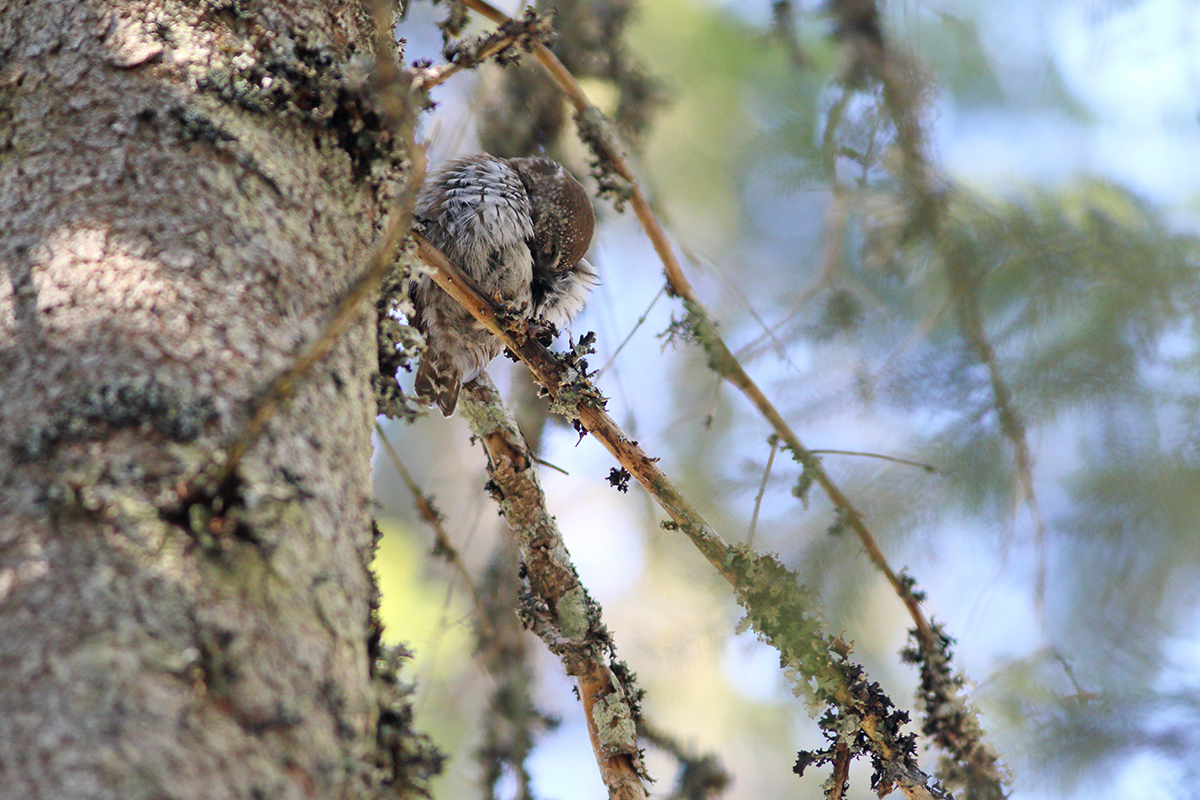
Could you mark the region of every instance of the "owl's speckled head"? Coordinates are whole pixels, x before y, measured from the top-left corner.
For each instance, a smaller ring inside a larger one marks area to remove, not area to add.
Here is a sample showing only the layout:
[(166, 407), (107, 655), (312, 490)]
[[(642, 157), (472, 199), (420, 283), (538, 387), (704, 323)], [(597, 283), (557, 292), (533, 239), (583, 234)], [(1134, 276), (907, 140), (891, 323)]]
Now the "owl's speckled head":
[(589, 197), (582, 185), (559, 164), (545, 157), (511, 158), (510, 163), (525, 187), (531, 203), (531, 214), (534, 226), (533, 253), (536, 268), (558, 273), (575, 268), (589, 248), (594, 230), (594, 216)]

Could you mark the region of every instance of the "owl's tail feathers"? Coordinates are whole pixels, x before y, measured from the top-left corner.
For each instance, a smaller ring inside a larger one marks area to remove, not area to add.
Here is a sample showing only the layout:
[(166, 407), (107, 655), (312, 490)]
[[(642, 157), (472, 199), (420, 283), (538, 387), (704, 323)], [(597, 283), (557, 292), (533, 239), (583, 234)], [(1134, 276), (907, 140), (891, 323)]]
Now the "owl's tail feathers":
[(421, 359), (415, 378), (414, 389), (416, 395), (427, 403), (437, 405), (445, 417), (449, 417), (455, 409), (461, 385), (461, 375), (457, 366), (448, 354), (427, 352)]

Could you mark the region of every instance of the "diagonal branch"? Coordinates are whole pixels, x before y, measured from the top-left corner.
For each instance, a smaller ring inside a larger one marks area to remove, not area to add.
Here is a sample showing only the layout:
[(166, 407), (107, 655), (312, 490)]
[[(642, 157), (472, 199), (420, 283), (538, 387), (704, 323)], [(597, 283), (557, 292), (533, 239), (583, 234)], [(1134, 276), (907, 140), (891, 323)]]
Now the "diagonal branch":
[(637, 693), (628, 670), (619, 664), (609, 666), (615, 649), (601, 618), (599, 606), (589, 597), (576, 572), (554, 517), (548, 511), (529, 447), (486, 372), (468, 385), (459, 411), (489, 451), (489, 473), (496, 488), (494, 492), (520, 553), (530, 591), (522, 598), (520, 612), (525, 622), (563, 662), (567, 673), (576, 678), (590, 738), (602, 778), (612, 800), (645, 800), (647, 795), (641, 780), (644, 773), (636, 737)]
[(392, 267), (405, 232), (411, 227), (413, 206), (417, 189), (423, 179), (423, 171), (414, 163), (404, 192), (390, 214), (385, 231), (373, 252), (367, 267), (341, 297), (333, 314), (323, 330), (302, 350), (290, 367), (274, 379), (253, 407), (251, 417), (238, 436), (214, 456), (208, 469), (203, 471), (193, 485), (192, 495), (203, 486), (220, 487), (231, 477), (245, 455), (265, 432), (267, 424), (281, 406), (294, 395), (304, 378), (316, 363), (328, 353), (341, 337), (358, 319), (363, 310), (364, 302), (379, 286), (386, 272)]
[(296, 392), (315, 364), (325, 356), (362, 314), (366, 300), (377, 291), (388, 271), (393, 268), (400, 245), (411, 226), (416, 196), (425, 176), (425, 156), (414, 140), (416, 108), (412, 93), (399, 78), (399, 68), (395, 58), (395, 41), (389, 38), (381, 9), (375, 7), (377, 60), (372, 78), (378, 93), (379, 108), (388, 126), (405, 145), (409, 159), (409, 168), (404, 185), (389, 214), (382, 233), (373, 248), (367, 264), (338, 300), (334, 311), (322, 330), (302, 348), (291, 365), (274, 379), (252, 403), (249, 419), (237, 435), (211, 455), (206, 466), (190, 481), (182, 493), (185, 504), (196, 498), (211, 496), (231, 479), (248, 451), (262, 437), (271, 418)]
[[(602, 114), (589, 100), (580, 85), (548, 48), (538, 43), (533, 52), (575, 109), (582, 136), (592, 148), (611, 183), (620, 185), (620, 198), (629, 201), (661, 261), (671, 294), (681, 299), (687, 311), (690, 324), (708, 355), (708, 365), (747, 397), (812, 479), (822, 488), (861, 541), (872, 562), (882, 572), (904, 604), (914, 622), (922, 642), (933, 648), (936, 638), (913, 590), (911, 579), (902, 579), (890, 566), (858, 510), (825, 472), (820, 460), (808, 450), (765, 394), (751, 378), (718, 332), (716, 323), (682, 270), (665, 232), (655, 216)], [(494, 22), (502, 23), (510, 18), (483, 0), (465, 0), (466, 4)]]
[[(858, 510), (826, 473), (819, 458), (805, 447), (783, 417), (742, 366), (719, 333), (715, 321), (684, 274), (665, 233), (656, 218), (601, 111), (591, 103), (578, 82), (545, 45), (537, 43), (532, 51), (575, 109), (580, 135), (596, 156), (595, 168), (602, 192), (615, 196), (617, 205), (629, 201), (663, 265), (670, 293), (682, 300), (691, 328), (708, 354), (708, 365), (747, 397), (814, 482), (818, 484), (834, 504), (842, 520), (855, 531), (873, 564), (882, 572), (904, 604), (914, 622), (919, 652), (930, 673), (944, 671), (949, 657), (946, 637), (932, 626), (919, 606), (921, 598), (912, 577), (893, 571)], [(894, 61), (887, 58), (874, 0), (845, 0), (830, 3), (839, 19), (838, 35), (858, 44), (862, 52), (890, 68), (884, 76), (885, 100), (893, 111), (906, 110), (895, 115), (907, 176), (921, 175), (920, 126), (916, 116), (913, 88)], [(624, 454), (630, 463), (622, 459), (622, 439), (608, 429), (611, 420), (590, 402), (577, 406), (578, 418), (658, 500), (723, 575), (734, 580), (714, 557), (726, 546), (673, 488), (638, 448)], [(983, 741), (979, 730), (956, 730), (957, 743), (948, 748), (957, 760), (969, 765), (985, 796), (1003, 796), (995, 754)], [(509, 18), (485, 0), (464, 0), (464, 4), (501, 25)], [(918, 195), (920, 214), (933, 215), (941, 200), (934, 192)], [(948, 691), (938, 695), (947, 708), (962, 706), (962, 700)], [(552, 374), (539, 375), (532, 362), (527, 361), (539, 382), (553, 378)], [(555, 398), (556, 392), (549, 383), (542, 383)], [(972, 712), (961, 715), (974, 719)]]
[[(432, 268), (431, 278), (504, 343), (527, 367), (549, 396), (551, 408), (577, 422), (594, 435), (672, 518), (664, 527), (682, 531), (730, 584), (760, 637), (779, 650), (782, 664), (800, 689), (839, 709), (830, 719), (856, 721), (855, 753), (870, 755), (880, 776), (880, 793), (894, 785), (911, 799), (947, 796), (917, 766), (914, 741), (900, 732), (907, 715), (898, 711), (861, 667), (848, 660), (848, 645), (823, 633), (823, 624), (807, 592), (799, 586), (794, 575), (772, 557), (759, 555), (743, 545), (731, 547), (719, 536), (651, 458), (604, 412), (604, 399), (588, 380), (574, 352), (557, 358), (523, 329), (512, 331), (500, 322), (502, 312), (483, 296), (476, 284), (419, 234), (414, 234), (420, 259)], [(494, 444), (497, 459), (518, 466), (523, 460), (519, 449)]]
[(393, 267), (400, 244), (412, 225), (412, 210), (425, 174), (425, 157), (413, 138), (418, 96), (463, 69), (472, 68), (489, 57), (502, 54), (514, 47), (531, 48), (551, 33), (550, 23), (530, 10), (518, 20), (507, 20), (501, 29), (469, 45), (460, 46), (448, 64), (404, 73), (395, 57), (395, 41), (391, 34), (390, 16), (385, 3), (377, 2), (370, 8), (375, 18), (377, 57), (372, 78), (379, 106), (388, 125), (407, 145), (411, 165), (403, 188), (394, 205), (365, 268), (340, 297), (333, 314), (319, 334), (302, 349), (290, 366), (275, 378), (251, 405), (250, 417), (238, 434), (210, 457), (209, 462), (187, 486), (185, 499), (210, 495), (231, 479), (248, 451), (262, 437), (271, 418), (293, 396), (315, 364), (327, 354), (346, 331), (359, 319), (365, 300), (377, 290), (387, 272)]
[(549, 392), (553, 409), (579, 421), (660, 503), (672, 518), (718, 569), (728, 547), (684, 496), (678, 492), (653, 459), (628, 437), (603, 409), (602, 398), (574, 363), (563, 363), (532, 337), (510, 332), (501, 322), (503, 312), (486, 299), (476, 283), (464, 274), (420, 234), (414, 234), (420, 259), (433, 268), (432, 279), (466, 309), (527, 365), (536, 381)]

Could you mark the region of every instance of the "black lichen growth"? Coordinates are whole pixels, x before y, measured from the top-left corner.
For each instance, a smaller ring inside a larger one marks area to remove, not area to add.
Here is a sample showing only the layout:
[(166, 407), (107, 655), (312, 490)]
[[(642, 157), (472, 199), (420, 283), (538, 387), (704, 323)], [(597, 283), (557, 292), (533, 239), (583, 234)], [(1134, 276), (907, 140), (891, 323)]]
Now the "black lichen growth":
[(610, 470), (607, 480), (612, 487), (617, 489), (620, 493), (628, 493), (629, 483), (632, 476), (629, 472), (622, 467), (615, 467)]
[(109, 380), (84, 390), (62, 402), (51, 411), (49, 418), (31, 426), (15, 454), (22, 460), (33, 460), (45, 456), (51, 447), (60, 442), (104, 435), (113, 429), (147, 425), (168, 439), (179, 441), (190, 441), (196, 438), (205, 426), (217, 418), (212, 398), (189, 398), (182, 391), (151, 376), (131, 376)]
[(961, 694), (964, 688), (964, 678), (951, 672), (953, 639), (939, 623), (930, 623), (934, 640), (923, 647), (917, 631), (909, 630), (909, 644), (901, 653), (902, 660), (920, 668), (920, 685), (918, 691), (918, 703), (922, 716), (921, 732), (932, 739), (944, 752), (938, 768), (939, 777), (950, 788), (961, 788), (967, 797), (983, 800), (999, 800), (1005, 796), (1003, 789), (1004, 778), (997, 755), (983, 743), (983, 732), (974, 711), (970, 708)]
[(349, 155), (359, 176), (369, 175), (377, 162), (397, 166), (404, 161), (403, 148), (371, 87), (370, 63), (344, 58), (330, 48), (312, 45), (299, 38), (286, 37), (271, 43), (260, 58), (235, 60), (212, 69), (196, 81), (198, 91), (217, 95), (227, 103), (252, 112), (267, 114), (285, 113), (314, 127), (332, 132), (339, 147)]
[(400, 670), (410, 653), (402, 647), (387, 647), (376, 645), (377, 656), (372, 663), (371, 677), (374, 687), (379, 711), (376, 732), (376, 746), (373, 756), (373, 783), (391, 790), (387, 796), (428, 796), (428, 782), (442, 771), (446, 756), (437, 749), (427, 735), (414, 730), (412, 701), (413, 687), (400, 679)]

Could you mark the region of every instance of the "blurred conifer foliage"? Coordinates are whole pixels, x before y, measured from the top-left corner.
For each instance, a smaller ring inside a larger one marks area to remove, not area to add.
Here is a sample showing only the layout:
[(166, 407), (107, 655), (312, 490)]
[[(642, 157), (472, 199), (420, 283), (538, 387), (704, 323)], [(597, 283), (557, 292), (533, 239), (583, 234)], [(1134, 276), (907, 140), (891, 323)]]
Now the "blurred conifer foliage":
[[(955, 670), (966, 674), (968, 696), (1013, 776), (1014, 797), (1039, 797), (1077, 791), (1118, 798), (1117, 776), (1180, 789), (1200, 778), (1200, 625), (1196, 610), (1200, 584), (1200, 249), (1197, 189), (1136, 171), (1147, 146), (1128, 136), (1126, 156), (1090, 146), (1095, 137), (1128, 135), (1064, 74), (1064, 52), (1076, 41), (1114, 36), (1162, 3), (1115, 4), (1097, 19), (1070, 17), (1065, 5), (1018, 4), (1011, 30), (997, 29), (987, 3), (962, 3), (950, 14), (906, 2), (873, 19), (861, 3), (720, 5), (679, 1), (641, 5), (600, 1), (561, 4), (563, 38), (609, 42), (624, 31), (626, 45), (570, 56), (600, 84), (689, 271), (737, 356), (859, 509), (895, 568), (907, 567), (926, 597), (924, 609), (957, 641)], [(705, 367), (705, 353), (678, 333), (684, 311), (659, 293), (659, 268), (637, 230), (601, 204), (600, 286), (576, 332), (598, 331), (596, 367), (617, 355), (600, 383), (612, 412), (668, 469), (727, 540), (743, 541), (752, 515), (756, 548), (777, 552), (823, 599), (830, 629), (858, 642), (856, 654), (896, 700), (911, 700), (916, 677), (897, 657), (908, 621), (829, 503), (790, 458), (771, 458), (770, 429), (753, 408)], [(753, 797), (794, 789), (795, 778), (744, 777), (746, 755), (732, 739), (805, 715), (785, 693), (747, 701), (728, 669), (736, 610), (717, 582), (695, 584), (704, 567), (656, 525), (661, 515), (610, 490), (602, 507), (618, 504), (644, 544), (640, 578), (604, 606), (616, 640), (650, 692), (644, 705), (713, 747), (736, 778), (724, 796)], [(478, 124), (483, 142), (512, 141), (513, 114), (494, 112), (497, 97), (525, 99), (540, 146), (559, 147), (572, 133), (540, 77), (511, 72), (480, 78), (504, 86)], [(553, 427), (542, 452), (572, 472), (571, 496), (548, 486), (550, 507), (602, 489), (607, 471), (562, 427)], [(654, 657), (671, 627), (715, 638), (716, 646), (694, 645), (696, 659), (710, 659), (704, 682)], [(671, 686), (702, 691), (729, 719), (723, 732), (690, 717)], [(1195, 120), (1146, 119), (1155, 141), (1196, 142)], [(1161, 41), (1168, 58), (1188, 59), (1197, 42)], [(463, 432), (397, 430), (417, 442)], [(1036, 30), (1015, 56), (1003, 43)], [(598, 569), (630, 569), (630, 561), (601, 561)], [(1194, 163), (1178, 163), (1177, 173), (1196, 175)]]

